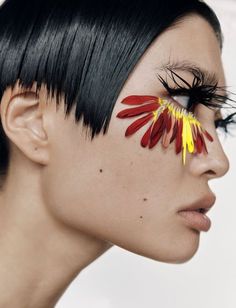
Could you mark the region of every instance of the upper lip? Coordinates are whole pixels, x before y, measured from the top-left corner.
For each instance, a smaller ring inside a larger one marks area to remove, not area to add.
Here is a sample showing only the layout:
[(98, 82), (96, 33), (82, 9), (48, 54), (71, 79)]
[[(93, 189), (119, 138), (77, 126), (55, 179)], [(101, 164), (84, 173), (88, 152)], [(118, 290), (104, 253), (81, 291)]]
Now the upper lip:
[(193, 202), (187, 206), (183, 206), (185, 207), (179, 209), (179, 211), (190, 210), (197, 210), (202, 209), (202, 211), (204, 214), (210, 210), (210, 209), (214, 204), (216, 200), (216, 196), (215, 195), (211, 193), (211, 194), (206, 195), (203, 197), (199, 199), (194, 202)]

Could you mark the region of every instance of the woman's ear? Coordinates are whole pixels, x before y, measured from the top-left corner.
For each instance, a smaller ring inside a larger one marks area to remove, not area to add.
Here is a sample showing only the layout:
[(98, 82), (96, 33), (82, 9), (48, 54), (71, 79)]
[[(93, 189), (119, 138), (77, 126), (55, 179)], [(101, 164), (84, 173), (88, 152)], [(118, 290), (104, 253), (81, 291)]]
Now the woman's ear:
[(43, 108), (43, 102), (40, 102), (40, 98), (35, 92), (31, 91), (20, 92), (16, 93), (9, 91), (2, 97), (1, 104), (1, 120), (4, 131), (10, 142), (10, 148), (12, 143), (27, 157), (31, 160), (37, 163), (44, 164), (48, 164), (49, 156), (48, 135), (46, 130), (45, 115), (47, 108)]

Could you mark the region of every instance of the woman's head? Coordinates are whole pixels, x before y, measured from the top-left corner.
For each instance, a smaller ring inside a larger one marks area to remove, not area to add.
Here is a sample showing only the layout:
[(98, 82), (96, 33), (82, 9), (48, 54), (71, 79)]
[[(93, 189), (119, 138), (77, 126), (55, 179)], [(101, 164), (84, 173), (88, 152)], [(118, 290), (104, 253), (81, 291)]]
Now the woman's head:
[[(177, 79), (180, 84), (184, 85), (183, 79), (191, 84), (194, 76), (191, 70), (198, 67), (207, 74), (205, 81), (207, 85), (216, 79), (220, 87), (226, 84), (221, 58), (222, 37), (219, 24), (215, 15), (204, 3), (197, 1), (154, 1), (105, 1), (93, 3), (82, 1), (41, 1), (32, 6), (32, 1), (25, 1), (21, 4), (17, 1), (9, 0), (0, 8), (0, 20), (4, 28), (0, 36), (1, 54), (0, 58), (1, 116), (2, 121), (1, 158), (2, 173), (6, 172), (5, 191), (32, 191), (41, 199), (53, 217), (71, 227), (134, 252), (160, 261), (176, 263), (190, 259), (198, 248), (199, 233), (186, 224), (178, 214), (179, 210), (197, 201), (211, 205), (215, 199), (207, 184), (210, 179), (223, 176), (228, 170), (229, 164), (219, 141), (215, 128), (216, 110), (202, 104), (195, 104), (194, 114), (215, 140), (207, 142), (208, 154), (188, 154), (184, 167), (180, 155), (175, 154), (173, 143), (166, 150), (159, 146), (149, 149), (140, 146), (140, 140), (145, 130), (144, 126), (128, 139), (124, 137), (125, 130), (131, 123), (130, 119), (120, 119), (115, 116), (125, 107), (120, 102), (129, 95), (149, 95), (174, 99), (156, 76), (162, 76), (171, 88), (177, 86), (167, 73), (170, 66), (182, 79)], [(85, 127), (90, 128), (92, 139), (88, 138)], [(180, 96), (177, 101), (183, 105)], [(210, 78), (210, 71), (215, 79)]]

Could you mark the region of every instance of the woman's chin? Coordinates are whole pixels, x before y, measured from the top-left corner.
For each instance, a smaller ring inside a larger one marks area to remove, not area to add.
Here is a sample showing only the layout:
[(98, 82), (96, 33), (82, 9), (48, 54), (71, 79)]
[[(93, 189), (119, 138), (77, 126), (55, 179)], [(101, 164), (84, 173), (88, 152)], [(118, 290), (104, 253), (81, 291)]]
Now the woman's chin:
[(160, 262), (162, 262), (174, 264), (180, 264), (185, 263), (192, 259), (193, 257), (196, 253), (199, 247), (199, 235), (196, 234), (190, 238), (183, 239), (178, 241), (178, 240), (174, 243), (170, 245), (167, 245), (157, 252), (162, 252), (160, 253), (153, 254), (152, 253), (151, 258)]
[(169, 239), (166, 237), (165, 241), (161, 241), (160, 238), (155, 241), (153, 239), (150, 244), (147, 240), (143, 245), (140, 241), (137, 247), (128, 247), (120, 246), (123, 248), (139, 255), (161, 262), (175, 264), (180, 264), (190, 261), (197, 251), (199, 246), (199, 242), (200, 234), (198, 231), (189, 229), (190, 234), (183, 234), (177, 237)]
[(182, 247), (182, 249), (171, 250), (164, 252), (166, 251), (162, 251), (161, 254), (155, 254), (145, 255), (145, 257), (147, 257), (156, 261), (173, 264), (182, 264), (187, 262), (193, 258), (193, 257), (196, 253), (198, 249), (198, 245), (193, 246), (193, 244), (190, 248), (190, 246), (186, 247)]

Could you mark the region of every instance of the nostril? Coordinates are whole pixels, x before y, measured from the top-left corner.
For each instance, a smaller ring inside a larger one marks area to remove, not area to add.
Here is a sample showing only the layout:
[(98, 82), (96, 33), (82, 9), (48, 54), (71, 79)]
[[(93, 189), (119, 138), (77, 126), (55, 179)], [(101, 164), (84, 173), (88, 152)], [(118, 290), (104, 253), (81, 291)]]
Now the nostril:
[(212, 175), (214, 175), (215, 177), (216, 174), (217, 173), (212, 170), (209, 170), (205, 173)]

